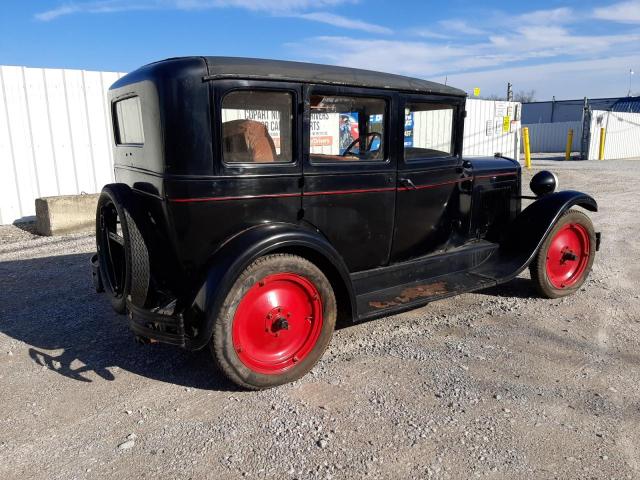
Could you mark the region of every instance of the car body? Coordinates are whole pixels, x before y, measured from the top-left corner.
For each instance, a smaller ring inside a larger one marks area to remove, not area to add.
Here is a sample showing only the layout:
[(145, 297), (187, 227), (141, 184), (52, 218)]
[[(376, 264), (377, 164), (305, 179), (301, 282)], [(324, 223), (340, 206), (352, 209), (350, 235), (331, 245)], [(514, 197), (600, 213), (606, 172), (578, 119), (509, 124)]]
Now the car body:
[[(98, 286), (121, 283), (108, 291), (119, 301), (117, 309), (129, 312), (131, 328), (141, 338), (167, 342), (194, 350), (210, 345), (225, 327), (217, 325), (225, 308), (232, 308), (229, 323), (253, 294), (256, 304), (264, 301), (248, 282), (245, 297), (230, 301), (244, 272), (259, 259), (275, 255), (289, 255), (271, 262), (294, 260), (307, 275), (273, 271), (274, 292), (286, 293), (305, 310), (323, 290), (304, 283), (319, 271), (328, 282), (337, 315), (355, 321), (382, 317), (442, 298), (503, 283), (529, 267), (563, 215), (576, 205), (595, 212), (596, 200), (581, 192), (547, 192), (522, 211), (521, 170), (518, 161), (500, 156), (462, 159), (465, 92), (425, 80), (354, 69), (292, 62), (221, 57), (183, 57), (150, 64), (119, 79), (109, 91), (114, 137), (115, 179), (97, 213), (98, 256), (93, 263)], [(250, 365), (238, 384), (260, 389), (299, 377), (309, 365), (290, 375), (282, 375), (297, 368), (292, 365), (257, 372), (264, 376), (254, 382)], [(587, 253), (575, 284), (583, 282), (598, 244), (587, 226), (583, 232), (564, 232)], [(291, 331), (285, 317), (277, 317), (279, 333), (269, 323), (264, 331), (279, 342)], [(110, 257), (104, 251), (119, 250), (118, 244), (127, 244), (123, 252)], [(406, 144), (408, 115), (411, 119), (412, 141)], [(339, 140), (345, 131), (353, 139), (350, 146)], [(261, 356), (260, 339), (253, 335), (254, 349)], [(241, 361), (241, 350), (233, 330), (233, 343)], [(311, 331), (306, 329), (298, 340), (307, 342)], [(334, 306), (317, 304), (328, 313)], [(567, 252), (561, 259), (566, 271)]]

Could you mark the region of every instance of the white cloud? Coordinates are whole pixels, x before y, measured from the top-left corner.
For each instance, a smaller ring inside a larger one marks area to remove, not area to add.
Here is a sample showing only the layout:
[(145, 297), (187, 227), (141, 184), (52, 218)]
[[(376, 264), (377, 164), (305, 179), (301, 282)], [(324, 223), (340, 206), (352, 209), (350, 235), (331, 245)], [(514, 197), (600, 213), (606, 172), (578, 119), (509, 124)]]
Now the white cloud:
[(327, 24), (338, 27), (365, 31), (374, 34), (390, 34), (394, 32), (386, 27), (357, 20), (326, 12), (312, 12), (294, 15), (295, 17)]
[(280, 13), (313, 8), (320, 8), (348, 3), (354, 3), (354, 0), (172, 0), (167, 3), (175, 4), (176, 8), (187, 8), (198, 9), (224, 7), (234, 7), (243, 8), (251, 10), (275, 12)]
[(636, 0), (631, 0), (618, 3), (606, 7), (596, 8), (593, 13), (593, 16), (598, 19), (633, 24), (640, 23), (640, 1)]
[(536, 98), (540, 100), (551, 99), (552, 95), (559, 99), (574, 99), (586, 96), (591, 98), (625, 96), (628, 90), (629, 73), (629, 65), (640, 65), (640, 54), (610, 57), (588, 60), (558, 62), (535, 65), (494, 69), (477, 72), (467, 72), (448, 76), (449, 84), (471, 92), (474, 87), (480, 87), (483, 95), (496, 94), (505, 94), (507, 82), (512, 82), (516, 90), (536, 90)]
[(453, 39), (460, 39), (460, 35), (476, 37), (488, 37), (493, 33), (519, 26), (537, 25), (544, 26), (569, 24), (577, 21), (581, 17), (570, 8), (563, 7), (549, 10), (538, 10), (515, 16), (506, 14), (502, 12), (494, 12), (487, 17), (477, 19), (472, 23), (465, 19), (457, 18), (442, 20), (431, 26), (424, 28), (414, 28), (410, 33), (424, 38), (448, 40)]
[(494, 35), (475, 43), (466, 43), (427, 41), (408, 41), (368, 38), (363, 39), (344, 36), (326, 36), (310, 38), (288, 45), (296, 55), (306, 60), (318, 60), (334, 64), (359, 67), (422, 76), (439, 76), (473, 70), (483, 70), (493, 67), (499, 68), (507, 65), (527, 62), (556, 61), (560, 58), (567, 58), (572, 61), (608, 55), (615, 51), (616, 57), (638, 51), (637, 46), (640, 41), (640, 33), (592, 36), (574, 35), (562, 27), (530, 25), (519, 27), (502, 35)]
[(423, 42), (408, 42), (370, 38), (366, 39), (359, 39), (343, 36), (322, 36), (306, 39), (299, 43), (291, 43), (287, 45), (292, 51), (306, 59), (316, 59), (333, 64), (415, 75), (432, 74), (443, 70), (444, 66), (449, 63), (466, 57), (469, 53), (463, 48), (453, 47)]
[(432, 29), (420, 28), (416, 28), (410, 31), (411, 34), (419, 37), (431, 39), (448, 40), (453, 38), (451, 34), (440, 33)]
[(35, 14), (35, 18), (42, 21), (50, 21), (63, 16), (84, 13), (107, 13), (142, 10), (200, 10), (229, 7), (241, 8), (254, 11), (263, 11), (278, 15), (315, 8), (328, 7), (348, 3), (353, 3), (358, 0), (140, 0), (136, 1), (118, 0), (91, 0), (93, 1), (69, 2), (62, 4), (55, 8)]
[(459, 19), (440, 20), (439, 24), (445, 31), (445, 33), (478, 36), (486, 35), (487, 31), (483, 29), (478, 28), (474, 26), (469, 25), (467, 21)]
[[(483, 16), (472, 16), (435, 21), (415, 28), (396, 28), (394, 33), (389, 27), (367, 22), (358, 17), (348, 17), (329, 12), (330, 7), (359, 2), (355, 0), (92, 0), (80, 2), (62, 3), (57, 8), (38, 14), (37, 18), (46, 21), (76, 13), (99, 13), (130, 10), (165, 9), (196, 10), (231, 7), (260, 12), (273, 16), (299, 18), (347, 29), (367, 32), (366, 39), (356, 36), (325, 36), (299, 39), (286, 45), (296, 59), (379, 70), (439, 80), (449, 77), (451, 83), (469, 89), (479, 85), (486, 94), (501, 92), (506, 81), (512, 81), (518, 90), (537, 89), (539, 97), (597, 95), (617, 95), (626, 93), (629, 67), (640, 70), (640, 30), (620, 24), (640, 24), (640, 0), (618, 2), (606, 7), (579, 10), (565, 7), (527, 12), (519, 15), (509, 15), (505, 12), (493, 11)], [(619, 23), (605, 34), (593, 29), (594, 18)]]
[[(552, 9), (530, 11), (508, 19), (504, 13), (494, 12), (473, 22), (463, 19), (448, 19), (418, 28), (408, 30), (411, 40), (399, 39), (362, 38), (329, 36), (308, 39), (289, 45), (303, 59), (317, 59), (341, 65), (362, 67), (420, 76), (443, 76), (472, 71), (484, 71), (512, 66), (516, 68), (525, 63), (546, 64), (563, 60), (569, 62), (584, 61), (596, 58), (617, 57), (638, 53), (640, 41), (640, 31), (615, 30), (608, 34), (585, 33), (585, 22), (591, 16), (590, 12), (582, 13), (564, 7)], [(578, 23), (578, 28), (573, 28), (574, 23)], [(370, 55), (373, 50), (377, 55)]]
[(516, 19), (516, 23), (521, 24), (548, 25), (551, 24), (558, 24), (573, 23), (579, 19), (579, 15), (570, 8), (563, 7), (561, 8), (542, 10), (538, 10), (519, 15)]
[(548, 26), (533, 25), (518, 27), (508, 34), (491, 36), (489, 40), (489, 45), (481, 47), (494, 49), (498, 51), (515, 53), (520, 52), (522, 59), (541, 57), (595, 55), (612, 50), (614, 48), (621, 49), (627, 47), (633, 49), (637, 49), (637, 43), (640, 39), (640, 34), (636, 33), (609, 35), (575, 35), (563, 27), (555, 26)]
[(162, 2), (156, 1), (129, 2), (118, 0), (107, 0), (103, 1), (97, 1), (77, 3), (78, 2), (68, 2), (50, 10), (35, 14), (35, 19), (43, 21), (50, 21), (60, 17), (80, 13), (106, 13), (122, 11), (140, 10), (158, 8)]

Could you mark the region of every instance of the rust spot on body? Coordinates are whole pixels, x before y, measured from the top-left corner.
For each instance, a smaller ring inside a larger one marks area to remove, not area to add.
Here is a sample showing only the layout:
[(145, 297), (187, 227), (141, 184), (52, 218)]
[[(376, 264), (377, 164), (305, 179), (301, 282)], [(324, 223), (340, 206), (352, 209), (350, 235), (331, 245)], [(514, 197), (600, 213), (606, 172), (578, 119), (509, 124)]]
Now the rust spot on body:
[(386, 301), (375, 301), (369, 302), (370, 306), (377, 309), (382, 309), (394, 306), (402, 305), (413, 301), (420, 298), (424, 298), (436, 296), (444, 294), (448, 292), (446, 282), (442, 281), (435, 283), (410, 287), (402, 290), (400, 294), (392, 300)]

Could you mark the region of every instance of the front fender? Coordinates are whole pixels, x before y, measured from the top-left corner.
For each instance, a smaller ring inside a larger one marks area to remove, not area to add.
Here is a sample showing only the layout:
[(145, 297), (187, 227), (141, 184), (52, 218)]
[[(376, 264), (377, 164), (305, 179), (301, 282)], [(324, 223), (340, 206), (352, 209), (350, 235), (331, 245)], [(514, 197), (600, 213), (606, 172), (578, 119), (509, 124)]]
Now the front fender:
[(535, 256), (557, 221), (567, 210), (576, 205), (593, 212), (598, 210), (597, 202), (590, 195), (576, 191), (567, 190), (547, 195), (538, 199), (523, 210), (510, 225), (497, 253), (478, 269), (476, 273), (493, 278), (500, 284), (514, 278), (528, 266)]
[(198, 330), (198, 334), (189, 342), (189, 347), (194, 350), (204, 347), (210, 340), (217, 314), (227, 294), (240, 274), (256, 259), (264, 255), (287, 248), (311, 251), (321, 256), (332, 265), (346, 287), (351, 301), (351, 305), (355, 305), (354, 296), (348, 271), (341, 257), (329, 242), (318, 232), (291, 224), (264, 224), (247, 230), (229, 240), (215, 252), (209, 263), (206, 279), (195, 296), (192, 308), (202, 312), (203, 323)]
[(510, 228), (508, 242), (511, 248), (526, 249), (532, 258), (540, 247), (559, 218), (573, 206), (577, 205), (593, 212), (597, 212), (598, 208), (597, 203), (590, 195), (576, 191), (568, 190), (547, 195), (538, 199), (523, 210), (514, 221)]

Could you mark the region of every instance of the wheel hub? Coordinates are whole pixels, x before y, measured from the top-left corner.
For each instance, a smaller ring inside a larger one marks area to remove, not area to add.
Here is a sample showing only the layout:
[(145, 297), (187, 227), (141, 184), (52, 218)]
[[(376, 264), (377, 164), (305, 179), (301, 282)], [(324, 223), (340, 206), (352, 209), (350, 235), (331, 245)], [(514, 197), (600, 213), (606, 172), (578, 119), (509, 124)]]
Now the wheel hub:
[(265, 332), (269, 332), (275, 336), (279, 336), (279, 331), (284, 330), (289, 330), (290, 326), (288, 320), (292, 314), (290, 311), (286, 311), (282, 306), (279, 306), (274, 308), (266, 315), (265, 320)]
[(585, 227), (579, 224), (567, 224), (558, 231), (553, 238), (547, 252), (546, 263), (546, 267), (547, 275), (551, 284), (556, 288), (561, 289), (568, 288), (574, 285), (581, 279), (585, 272), (588, 264), (590, 253), (590, 240), (589, 235)]
[(314, 347), (322, 329), (322, 304), (316, 287), (307, 279), (294, 273), (278, 273), (266, 277), (253, 285), (245, 294), (238, 304), (233, 321), (233, 340), (234, 348), (241, 362), (255, 372), (266, 374), (276, 374), (284, 372), (306, 357)]

